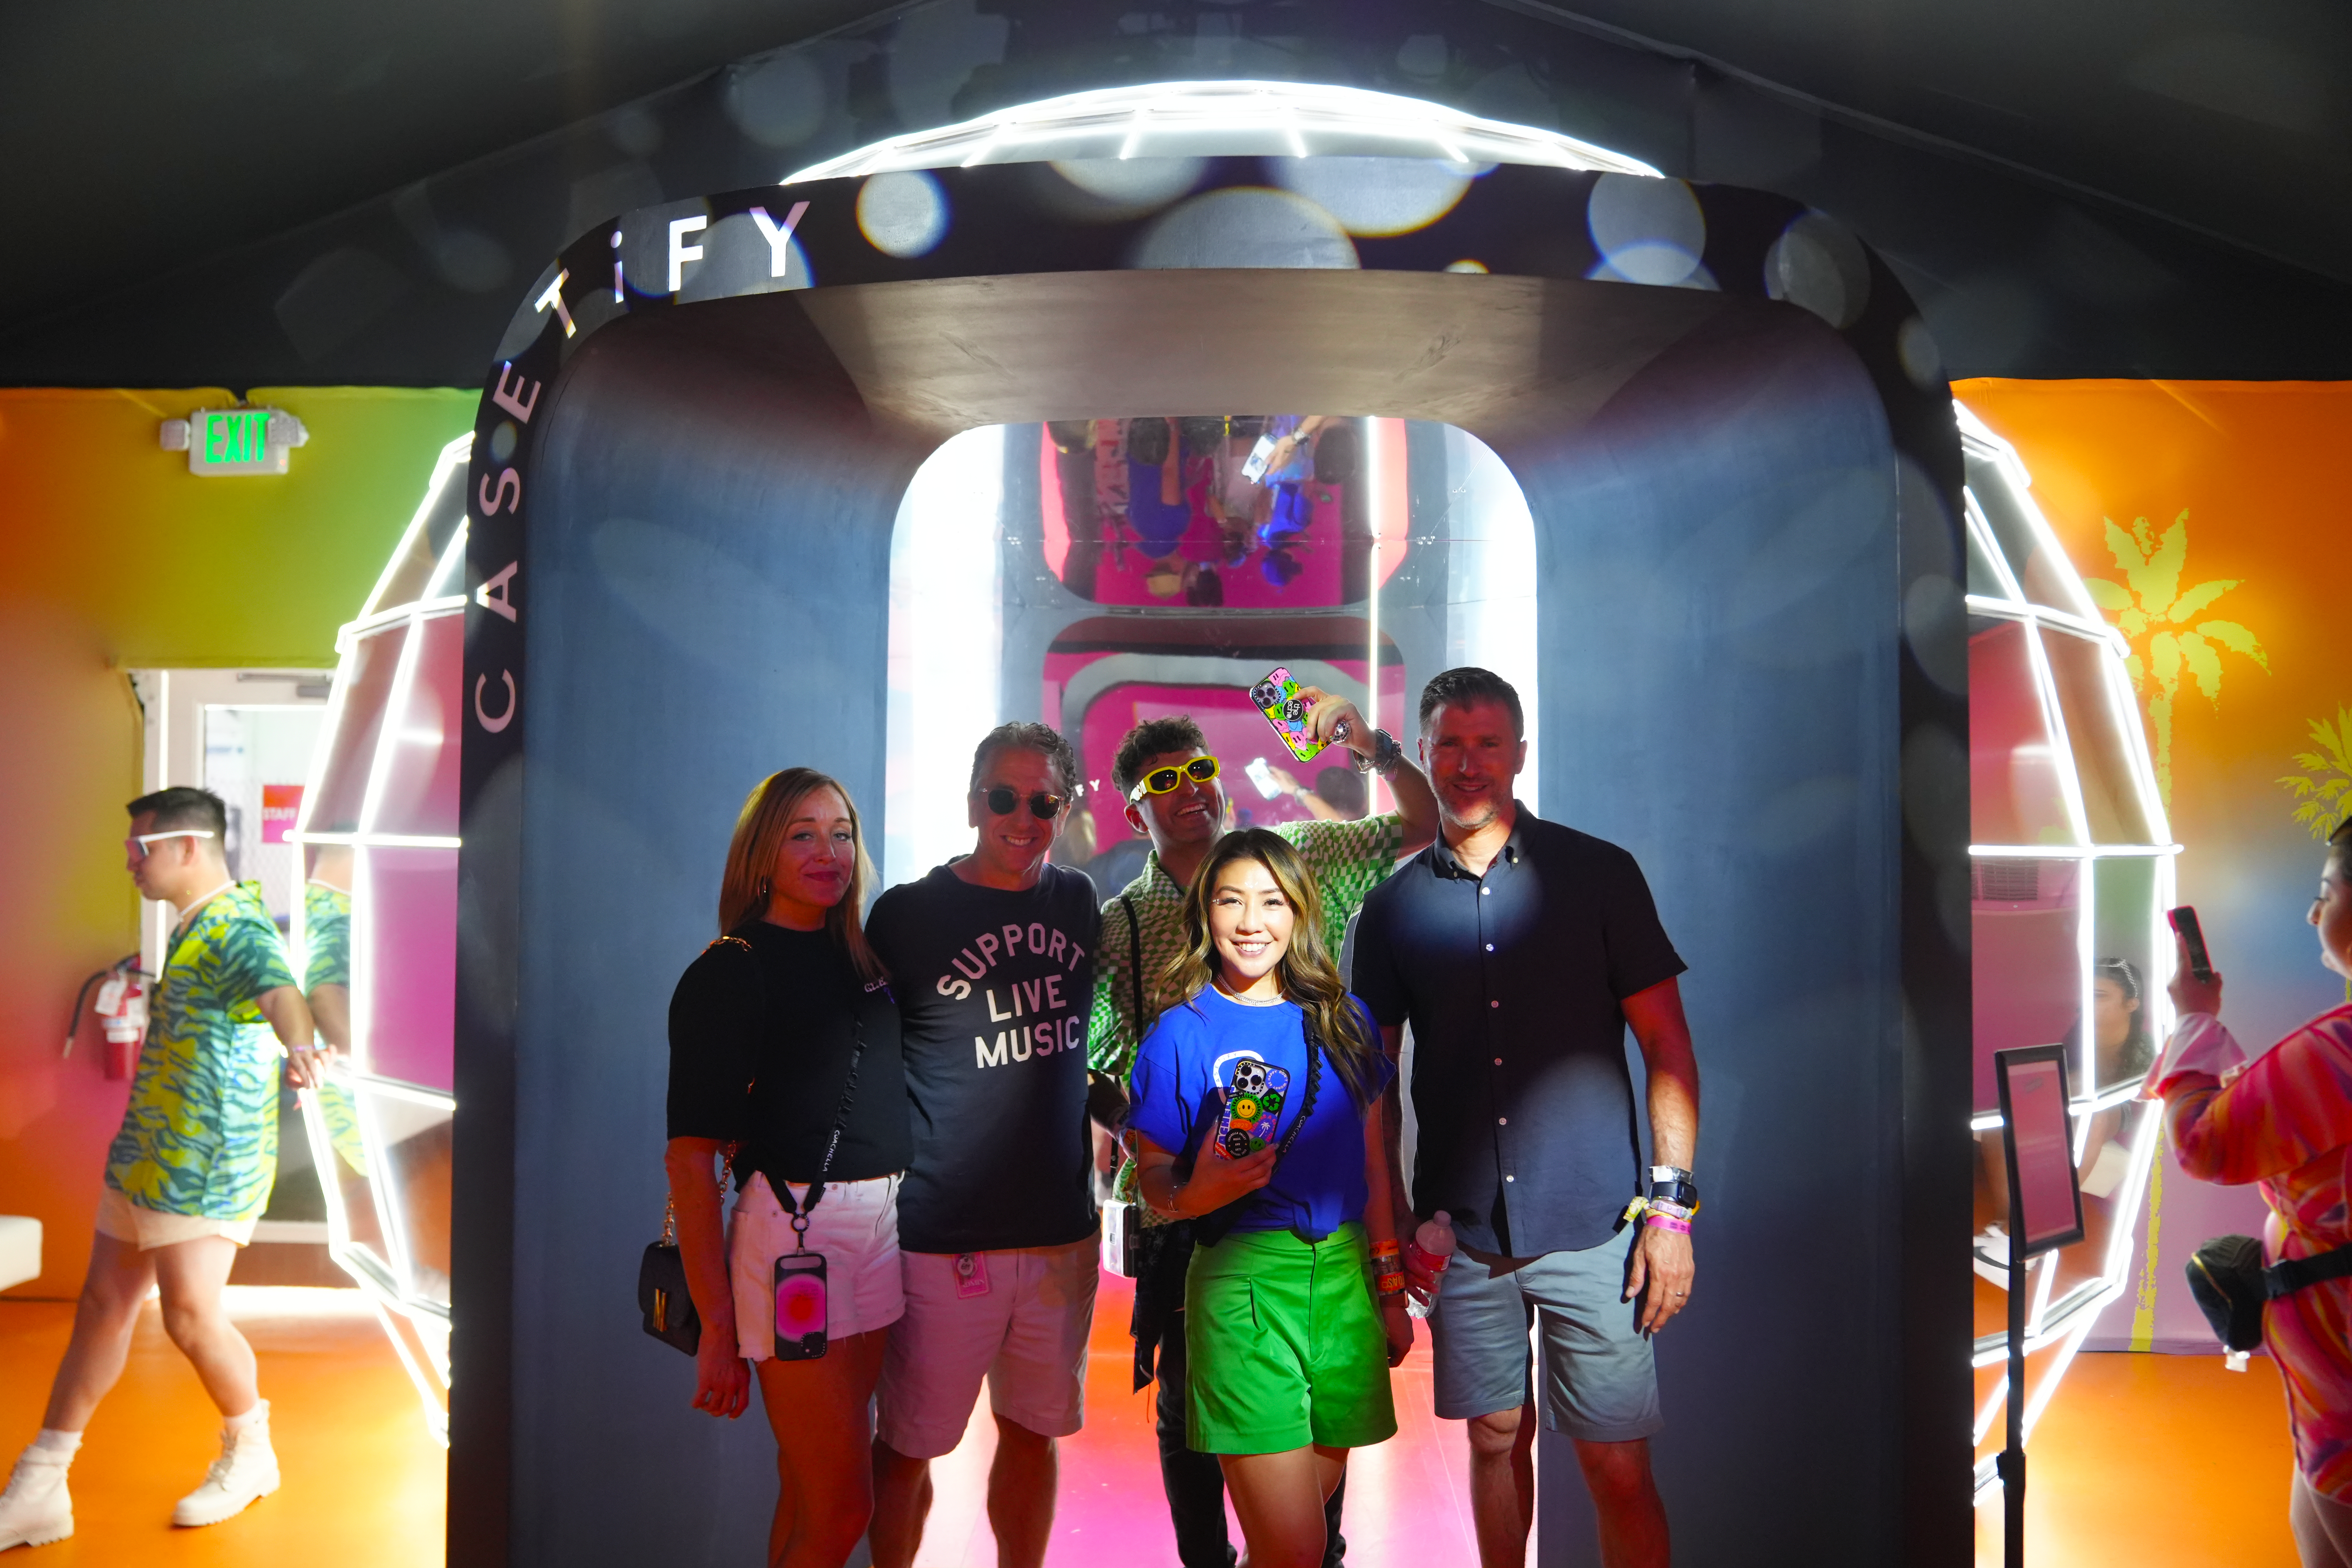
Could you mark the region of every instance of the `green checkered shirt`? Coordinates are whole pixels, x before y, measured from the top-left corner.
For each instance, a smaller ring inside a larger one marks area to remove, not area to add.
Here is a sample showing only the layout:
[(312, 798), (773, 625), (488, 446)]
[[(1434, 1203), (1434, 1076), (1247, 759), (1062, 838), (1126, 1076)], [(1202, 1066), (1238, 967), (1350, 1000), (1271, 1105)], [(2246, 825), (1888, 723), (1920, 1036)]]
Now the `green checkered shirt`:
[[(1391, 813), (1358, 821), (1314, 820), (1281, 824), (1272, 830), (1299, 851), (1320, 891), (1327, 935), (1334, 945), (1371, 890), (1393, 870), (1402, 842), (1402, 816)], [(1129, 1072), (1144, 1029), (1135, 1016), (1135, 987), (1131, 975), (1137, 943), (1131, 940), (1127, 904), (1116, 895), (1102, 905), (1102, 931), (1096, 947), (1096, 978), (1087, 1037), (1088, 1066), (1124, 1079)], [(1181, 951), (1183, 941), (1182, 906), (1186, 892), (1162, 869), (1156, 849), (1122, 895), (1134, 905), (1147, 996), (1156, 977)]]

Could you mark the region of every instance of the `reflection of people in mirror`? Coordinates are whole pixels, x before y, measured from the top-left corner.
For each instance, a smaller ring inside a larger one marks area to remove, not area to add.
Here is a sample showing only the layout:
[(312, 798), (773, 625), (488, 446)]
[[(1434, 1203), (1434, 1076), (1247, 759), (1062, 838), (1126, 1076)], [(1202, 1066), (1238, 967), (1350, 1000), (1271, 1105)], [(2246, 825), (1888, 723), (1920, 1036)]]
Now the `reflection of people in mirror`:
[[(2221, 1021), (2222, 977), (2202, 982), (2190, 972), (2185, 945), (2177, 942), (2176, 967), (2169, 989), (2179, 1017), (2171, 1037), (2148, 1079), (2147, 1093), (2163, 1100), (2168, 1129), (2179, 1165), (2191, 1177), (2226, 1184), (2256, 1184), (2270, 1212), (2261, 1244), (2265, 1266), (2315, 1258), (2352, 1246), (2352, 1180), (2347, 1180), (2347, 1156), (2352, 1156), (2352, 1004), (2329, 1008), (2250, 1062)], [(2296, 1464), (2289, 1516), (2305, 1568), (2344, 1568), (2352, 1563), (2352, 1278), (2310, 1282), (2266, 1302), (2262, 1342), (2278, 1365), (2285, 1389)], [(2352, 982), (2352, 818), (2332, 835), (2307, 921), (2316, 929), (2324, 966)]]
[(229, 817), (218, 795), (182, 785), (131, 801), (125, 865), (140, 894), (177, 910), (122, 1123), (108, 1153), (88, 1272), (37, 1436), (20, 1457), (0, 1501), (0, 1549), (62, 1541), (75, 1531), (67, 1475), (90, 1418), (122, 1373), (143, 1302), (159, 1292), (163, 1327), (223, 1416), (221, 1458), (172, 1513), (179, 1527), (219, 1524), (279, 1488), (279, 1473), (253, 1350), (224, 1310), (223, 1291), (238, 1250), (249, 1243), (275, 1184), (282, 1046), (290, 1060), (283, 1075), (303, 1088), (318, 1081), (321, 1065), (311, 1017), (257, 881), (236, 882), (224, 856)]

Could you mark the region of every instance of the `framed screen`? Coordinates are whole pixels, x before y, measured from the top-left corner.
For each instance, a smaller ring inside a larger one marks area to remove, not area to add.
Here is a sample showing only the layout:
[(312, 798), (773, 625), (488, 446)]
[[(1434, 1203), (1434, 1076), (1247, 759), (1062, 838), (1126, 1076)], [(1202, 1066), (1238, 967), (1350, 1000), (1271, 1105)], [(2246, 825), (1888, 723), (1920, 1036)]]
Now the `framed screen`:
[(2011, 1199), (2011, 1221), (2024, 1258), (2078, 1241), (2085, 1234), (2074, 1156), (2063, 1046), (2053, 1044), (1996, 1052), (1996, 1066)]

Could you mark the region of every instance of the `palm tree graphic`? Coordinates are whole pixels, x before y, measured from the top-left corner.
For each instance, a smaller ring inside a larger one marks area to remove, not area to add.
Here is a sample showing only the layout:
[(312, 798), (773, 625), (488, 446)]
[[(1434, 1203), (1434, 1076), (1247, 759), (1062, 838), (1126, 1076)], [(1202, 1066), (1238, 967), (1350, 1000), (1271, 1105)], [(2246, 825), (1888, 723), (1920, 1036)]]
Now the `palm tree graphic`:
[(2143, 693), (2155, 738), (2155, 769), (2161, 796), (2169, 802), (2174, 711), (2185, 673), (2210, 702), (2218, 706), (2222, 670), (2219, 651), (2227, 650), (2249, 658), (2268, 671), (2267, 656), (2253, 634), (2236, 621), (2195, 618), (2243, 580), (2217, 578), (2183, 590), (2179, 586), (2188, 544), (2186, 510), (2158, 536), (2145, 518), (2136, 519), (2129, 531), (2105, 519), (2105, 541), (2125, 580), (2121, 583), (2091, 576), (2084, 580), (2093, 601), (2108, 613), (2130, 647), (2126, 667), (2136, 689)]
[(2325, 719), (2310, 721), (2307, 732), (2319, 750), (2295, 753), (2292, 761), (2304, 772), (2283, 776), (2277, 780), (2301, 802), (2293, 815), (2317, 838), (2325, 842), (2352, 805), (2352, 706), (2340, 705), (2333, 724)]

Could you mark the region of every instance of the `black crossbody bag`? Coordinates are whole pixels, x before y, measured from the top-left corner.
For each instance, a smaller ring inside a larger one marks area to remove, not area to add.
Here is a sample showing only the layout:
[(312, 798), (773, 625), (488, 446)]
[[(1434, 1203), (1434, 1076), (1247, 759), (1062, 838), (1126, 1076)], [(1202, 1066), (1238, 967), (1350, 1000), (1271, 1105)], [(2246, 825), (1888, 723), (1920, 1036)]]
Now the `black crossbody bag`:
[(2199, 1247), (2185, 1268), (2191, 1293), (2217, 1336), (2231, 1352), (2250, 1352), (2262, 1346), (2263, 1306), (2315, 1283), (2352, 1276), (2352, 1244), (2267, 1268), (2263, 1266), (2261, 1246), (2254, 1237), (2232, 1235), (2210, 1239)]

